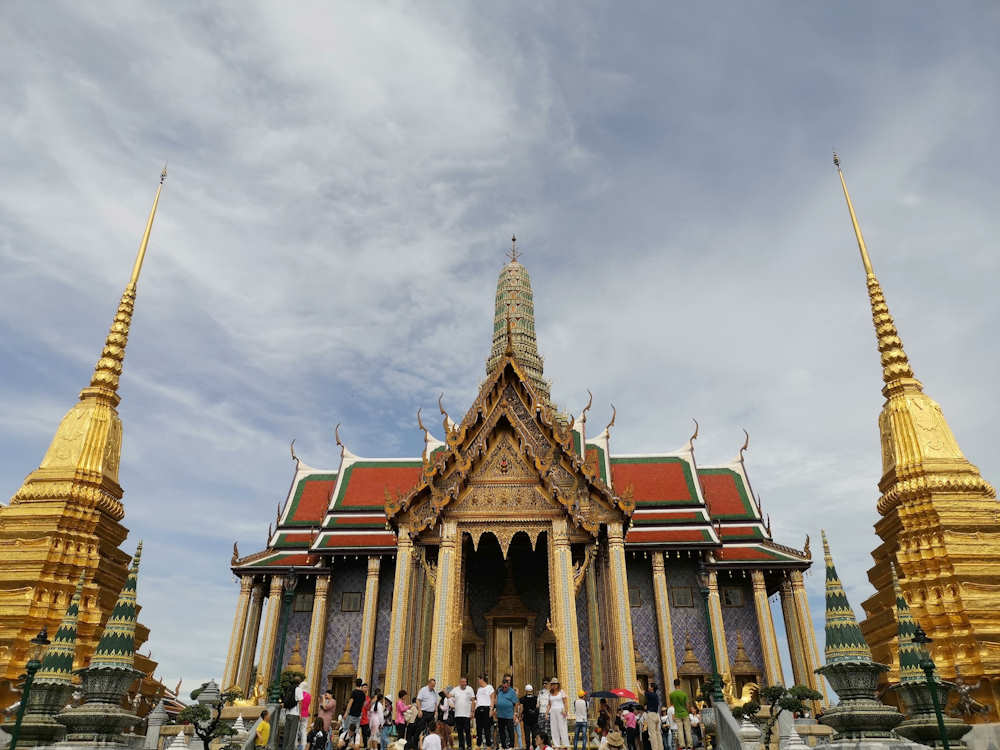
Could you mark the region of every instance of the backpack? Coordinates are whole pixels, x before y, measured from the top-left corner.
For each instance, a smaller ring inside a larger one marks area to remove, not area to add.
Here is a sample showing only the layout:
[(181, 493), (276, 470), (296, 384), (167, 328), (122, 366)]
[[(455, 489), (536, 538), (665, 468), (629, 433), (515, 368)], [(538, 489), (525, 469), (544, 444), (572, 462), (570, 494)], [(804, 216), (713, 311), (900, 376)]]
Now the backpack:
[(282, 696), (282, 705), (286, 710), (294, 708), (297, 702), (295, 695), (296, 686), (290, 683), (290, 684), (286, 686), (285, 690)]

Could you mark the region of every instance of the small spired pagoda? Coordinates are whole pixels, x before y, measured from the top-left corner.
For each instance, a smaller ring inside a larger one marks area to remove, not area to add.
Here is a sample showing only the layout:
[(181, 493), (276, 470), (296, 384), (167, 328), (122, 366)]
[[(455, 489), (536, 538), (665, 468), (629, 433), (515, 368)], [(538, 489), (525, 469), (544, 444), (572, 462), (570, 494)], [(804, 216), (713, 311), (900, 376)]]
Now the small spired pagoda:
[[(76, 664), (84, 664), (94, 651), (102, 626), (115, 606), (117, 595), (127, 579), (130, 557), (120, 547), (129, 532), (121, 523), (124, 517), (123, 490), (118, 481), (123, 431), (117, 408), (120, 402), (118, 390), (136, 297), (137, 286), (166, 173), (163, 169), (133, 268), (88, 387), (82, 389), (78, 401), (63, 418), (39, 467), (30, 473), (6, 506), (0, 505), (0, 708), (9, 706), (20, 698), (15, 683), (24, 669), (30, 640), (44, 627), (53, 633), (72, 598), (79, 597), (75, 657)], [(150, 709), (163, 688), (151, 679), (145, 679), (139, 688)], [(157, 664), (146, 655), (136, 654), (135, 663), (142, 673), (151, 677)], [(148, 640), (148, 628), (136, 625), (136, 647)]]
[[(508, 671), (519, 686), (557, 675), (570, 693), (609, 686), (668, 685), (678, 676), (694, 695), (711, 672), (713, 650), (730, 690), (738, 695), (747, 683), (823, 685), (813, 672), (820, 664), (802, 573), (812, 565), (808, 543), (799, 550), (777, 543), (749, 481), (744, 458), (748, 439), (733, 460), (712, 465), (695, 460), (696, 431), (680, 448), (626, 455), (612, 452), (613, 408), (607, 425), (592, 433), (592, 399), (575, 415), (555, 408), (536, 339), (534, 302), (529, 275), (514, 244), (498, 278), (487, 376), (470, 408), (455, 422), (439, 399), (440, 431), (436, 437), (416, 413), (424, 445), (421, 456), (364, 458), (352, 453), (336, 433), (342, 456), (334, 468), (315, 468), (293, 454), (293, 479), (262, 550), (243, 556), (234, 545), (231, 568), (241, 585), (222, 682), (249, 692), (255, 664), (258, 684), (266, 686), (289, 662), (295, 641), (307, 644), (304, 668), (312, 692), (341, 686), (346, 669), (392, 695), (404, 688), (412, 692), (432, 675), (442, 687), (484, 671), (494, 679)], [(784, 675), (768, 597), (780, 596), (793, 674)], [(700, 587), (708, 592), (707, 618)]]
[(943, 678), (953, 680), (960, 674), (967, 684), (978, 685), (971, 697), (990, 710), (965, 717), (973, 721), (997, 721), (1000, 717), (1000, 512), (994, 489), (961, 451), (939, 405), (925, 393), (910, 364), (874, 271), (836, 153), (834, 157), (865, 271), (882, 370), (884, 404), (879, 419), (883, 468), (877, 506), (880, 516), (874, 527), (882, 542), (872, 553), (874, 564), (867, 576), (877, 592), (862, 604), (868, 616), (860, 625), (876, 660), (892, 666), (884, 680), (894, 682), (901, 680), (897, 643), (898, 628), (892, 566), (897, 565), (902, 600), (934, 641), (934, 660)]

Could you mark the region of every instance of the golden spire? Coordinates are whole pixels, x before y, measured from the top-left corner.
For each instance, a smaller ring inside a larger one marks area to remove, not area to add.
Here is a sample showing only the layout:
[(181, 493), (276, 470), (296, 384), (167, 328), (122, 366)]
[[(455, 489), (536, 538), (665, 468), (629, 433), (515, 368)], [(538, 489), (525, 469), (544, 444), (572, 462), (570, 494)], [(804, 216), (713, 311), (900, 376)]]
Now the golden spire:
[(90, 383), (90, 387), (81, 392), (81, 398), (102, 396), (111, 400), (114, 404), (118, 404), (117, 392), (134, 305), (137, 283), (146, 252), (159, 199), (167, 173), (166, 165), (164, 165), (130, 278), (121, 298), (120, 303)]
[(867, 283), (874, 324), (883, 372), (883, 380), (888, 388), (893, 385), (902, 385), (903, 380), (920, 390), (920, 383), (916, 380), (878, 281), (873, 270), (871, 262), (846, 184), (838, 155), (834, 151), (833, 160), (838, 172), (849, 211), (867, 278)]

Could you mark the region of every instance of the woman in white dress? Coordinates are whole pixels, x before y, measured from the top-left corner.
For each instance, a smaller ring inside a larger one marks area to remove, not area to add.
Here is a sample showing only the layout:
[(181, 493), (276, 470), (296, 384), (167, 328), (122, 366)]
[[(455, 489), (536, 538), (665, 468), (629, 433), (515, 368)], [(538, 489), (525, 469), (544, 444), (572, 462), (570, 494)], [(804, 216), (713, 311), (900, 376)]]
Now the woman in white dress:
[(554, 748), (565, 749), (569, 747), (567, 720), (567, 706), (566, 693), (562, 690), (557, 678), (553, 678), (550, 682), (549, 687), (548, 715), (551, 731), (551, 743)]

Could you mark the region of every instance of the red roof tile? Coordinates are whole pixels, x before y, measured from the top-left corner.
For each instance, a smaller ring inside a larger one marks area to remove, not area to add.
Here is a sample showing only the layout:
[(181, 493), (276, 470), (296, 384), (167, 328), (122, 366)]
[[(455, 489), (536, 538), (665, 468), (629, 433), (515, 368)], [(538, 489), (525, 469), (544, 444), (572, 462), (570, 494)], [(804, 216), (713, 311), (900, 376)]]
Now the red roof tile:
[(284, 523), (288, 525), (318, 525), (322, 520), (327, 510), (329, 503), (337, 478), (337, 474), (313, 474), (300, 479), (293, 495), (291, 510), (287, 519)]
[(323, 550), (346, 548), (380, 548), (396, 546), (396, 536), (391, 532), (383, 531), (375, 532), (325, 534), (318, 545)]
[(366, 510), (384, 507), (386, 490), (393, 496), (409, 492), (417, 485), (421, 474), (421, 462), (417, 461), (359, 461), (343, 469), (343, 476), (334, 507), (339, 510), (351, 509)]
[(637, 505), (689, 504), (698, 502), (698, 498), (691, 474), (690, 465), (679, 457), (616, 457), (611, 458), (613, 485), (616, 493), (620, 495), (631, 487)]
[(698, 473), (706, 503), (713, 519), (740, 518), (755, 518), (754, 513), (741, 477), (734, 471), (729, 469), (700, 468)]
[(626, 535), (626, 543), (677, 543), (712, 542), (711, 536), (706, 529), (639, 529), (631, 528)]

